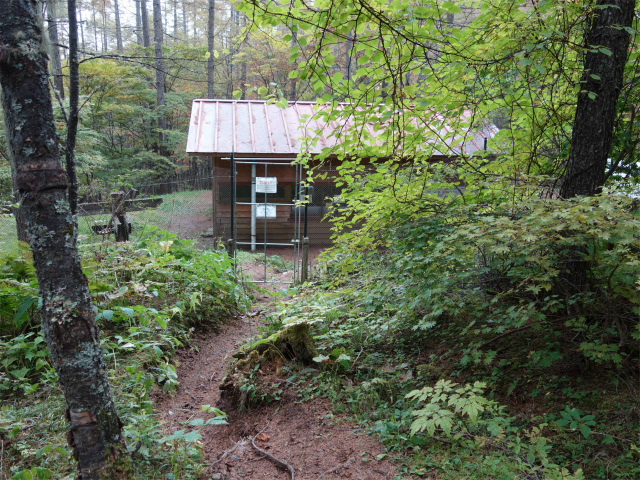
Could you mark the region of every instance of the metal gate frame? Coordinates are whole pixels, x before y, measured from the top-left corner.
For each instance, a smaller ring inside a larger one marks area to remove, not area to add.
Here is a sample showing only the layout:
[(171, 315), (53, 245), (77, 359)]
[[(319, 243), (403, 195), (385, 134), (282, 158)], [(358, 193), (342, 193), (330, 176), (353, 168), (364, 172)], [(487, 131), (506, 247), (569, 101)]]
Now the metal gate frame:
[[(267, 198), (268, 193), (264, 193), (264, 201), (258, 203), (256, 189), (256, 166), (260, 165), (264, 166), (264, 177), (268, 176), (268, 165), (289, 165), (295, 168), (295, 185), (293, 199), (300, 197), (300, 187), (302, 180), (302, 167), (297, 163), (292, 163), (292, 158), (246, 158), (242, 157), (236, 158), (233, 151), (228, 158), (221, 159), (230, 161), (231, 193), (231, 230), (232, 250), (234, 262), (234, 272), (237, 267), (237, 245), (250, 245), (254, 252), (258, 245), (262, 246), (264, 253), (264, 280), (250, 280), (251, 283), (293, 284), (298, 283), (300, 276), (300, 255), (302, 239), (302, 231), (301, 226), (302, 218), (301, 205), (295, 203), (277, 203), (276, 206), (292, 206), (294, 211), (294, 238), (288, 243), (268, 242), (267, 235), (267, 205), (270, 205)], [(286, 247), (292, 247), (294, 251), (293, 281), (272, 281), (267, 279), (267, 250), (269, 246)], [(251, 202), (237, 202), (236, 192), (237, 180), (236, 164), (247, 164), (252, 165), (251, 184)], [(238, 242), (236, 229), (237, 221), (236, 205), (251, 205), (251, 242)], [(263, 242), (257, 243), (257, 205), (265, 205)]]

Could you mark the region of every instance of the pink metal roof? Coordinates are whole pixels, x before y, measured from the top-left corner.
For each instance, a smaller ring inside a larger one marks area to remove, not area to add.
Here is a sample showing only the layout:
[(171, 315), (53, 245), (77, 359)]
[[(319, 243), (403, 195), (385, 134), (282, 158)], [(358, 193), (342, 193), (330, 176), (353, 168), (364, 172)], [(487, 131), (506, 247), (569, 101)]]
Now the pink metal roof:
[[(351, 121), (339, 126), (334, 122), (326, 124), (313, 119), (315, 102), (291, 102), (287, 108), (281, 108), (263, 101), (252, 100), (246, 101), (207, 99), (195, 99), (193, 103), (186, 150), (189, 155), (227, 155), (233, 152), (240, 156), (273, 157), (295, 157), (301, 150), (304, 137), (318, 137), (317, 141), (309, 153), (318, 154), (326, 147), (333, 147), (339, 140), (334, 135), (338, 129), (351, 127)], [(485, 138), (492, 138), (497, 132), (497, 128), (491, 124), (466, 139), (463, 146), (453, 149), (468, 154), (483, 148)], [(364, 125), (372, 137), (376, 137), (372, 123)], [(450, 130), (443, 123), (441, 134)], [(322, 131), (318, 136), (316, 130)]]

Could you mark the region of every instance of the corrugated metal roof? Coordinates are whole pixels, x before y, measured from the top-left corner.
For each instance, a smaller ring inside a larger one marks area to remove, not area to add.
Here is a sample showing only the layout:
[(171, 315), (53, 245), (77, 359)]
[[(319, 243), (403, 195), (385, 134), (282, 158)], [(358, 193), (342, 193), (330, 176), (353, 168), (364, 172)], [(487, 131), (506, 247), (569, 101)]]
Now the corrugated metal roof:
[[(229, 155), (232, 151), (239, 156), (270, 157), (295, 157), (301, 150), (305, 136), (319, 137), (309, 153), (318, 154), (326, 147), (333, 147), (339, 140), (331, 134), (339, 127), (349, 129), (350, 123), (339, 125), (334, 122), (326, 124), (313, 119), (315, 102), (295, 102), (284, 108), (262, 101), (250, 100), (246, 101), (209, 99), (195, 99), (193, 103), (186, 150), (189, 155)], [(462, 147), (453, 148), (455, 154), (462, 148), (467, 155), (484, 148), (484, 138), (492, 138), (497, 132), (497, 127), (489, 125), (468, 137)], [(376, 136), (372, 125), (365, 126), (372, 137)], [(449, 131), (448, 127), (443, 124), (441, 134)], [(322, 131), (319, 136), (315, 130)]]

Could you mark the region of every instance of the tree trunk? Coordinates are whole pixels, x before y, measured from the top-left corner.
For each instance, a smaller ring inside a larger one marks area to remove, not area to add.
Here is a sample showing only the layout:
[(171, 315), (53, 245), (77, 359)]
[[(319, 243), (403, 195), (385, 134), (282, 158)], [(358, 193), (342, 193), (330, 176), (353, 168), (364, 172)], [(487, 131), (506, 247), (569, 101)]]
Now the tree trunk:
[(77, 9), (78, 17), (80, 28), (81, 33), (82, 51), (81, 53), (83, 57), (86, 51), (85, 42), (84, 29), (83, 25), (84, 25), (82, 18), (81, 11), (82, 13), (82, 8), (78, 8), (80, 9)]
[(162, 154), (164, 151), (164, 133), (166, 129), (166, 119), (163, 111), (165, 103), (165, 74), (164, 70), (162, 46), (163, 42), (163, 35), (161, 9), (160, 0), (153, 0), (154, 37), (155, 47), (156, 88), (157, 96), (158, 122), (159, 131), (158, 140), (158, 153)]
[(93, 24), (94, 36), (95, 52), (99, 51), (98, 50), (98, 34), (96, 16), (96, 1), (98, 0), (93, 0), (92, 3), (92, 12)]
[(560, 195), (565, 198), (581, 195), (592, 195), (599, 192), (604, 183), (607, 162), (611, 144), (617, 102), (622, 86), (624, 68), (627, 58), (630, 36), (624, 27), (631, 27), (634, 14), (634, 0), (598, 0), (591, 24), (585, 38), (585, 47), (589, 49), (585, 55), (584, 69), (572, 134), (570, 154), (560, 190)]
[[(295, 102), (297, 99), (297, 78), (292, 78), (294, 79), (290, 79), (290, 87), (289, 100)], [(292, 37), (290, 43), (292, 50), (297, 44), (297, 31), (291, 30)]]
[(150, 46), (150, 39), (148, 19), (147, 6), (147, 0), (140, 0), (141, 8), (142, 25), (143, 37), (143, 45), (145, 48)]
[(211, 99), (214, 98), (214, 70), (215, 66), (214, 51), (215, 16), (215, 0), (209, 0), (208, 5), (208, 47), (209, 57), (207, 63), (207, 97)]
[(177, 4), (177, 0), (173, 0), (173, 14), (174, 18), (173, 33), (173, 40), (174, 44), (177, 41), (178, 37), (178, 23)]
[[(623, 74), (627, 58), (630, 36), (628, 32), (620, 27), (630, 27), (634, 16), (634, 0), (598, 0), (594, 14), (584, 40), (585, 47), (589, 49), (585, 55), (581, 89), (578, 98), (575, 118), (573, 127), (570, 152), (566, 170), (560, 188), (560, 195), (566, 199), (579, 195), (593, 195), (599, 192), (604, 184), (608, 157), (611, 145), (617, 100), (622, 87)], [(589, 289), (587, 250), (586, 246), (576, 245), (565, 257), (560, 275), (566, 293), (571, 294)]]
[(130, 478), (130, 459), (125, 450), (120, 421), (116, 412), (102, 358), (98, 332), (95, 322), (90, 294), (82, 272), (76, 245), (78, 223), (70, 212), (66, 196), (67, 178), (61, 164), (56, 131), (47, 79), (47, 60), (42, 41), (43, 35), (36, 14), (37, 0), (0, 1), (0, 80), (8, 144), (10, 148), (12, 167), (21, 202), (20, 208), (27, 230), (42, 299), (42, 328), (58, 378), (68, 406), (67, 415), (70, 422), (69, 441), (78, 460), (79, 478), (85, 480), (103, 478)]
[(136, 0), (136, 34), (137, 44), (140, 46), (144, 45), (143, 44), (141, 28), (142, 28), (140, 6), (140, 0)]
[[(240, 80), (239, 78), (241, 93), (241, 99), (244, 100), (246, 99), (246, 94), (247, 86), (246, 88), (247, 78), (247, 65), (246, 58), (242, 58)], [(239, 14), (242, 18), (242, 28), (246, 27), (247, 20), (245, 14)], [(245, 39), (244, 38), (242, 44), (239, 46), (238, 51), (239, 52), (243, 44)]]
[(188, 39), (188, 27), (186, 11), (186, 1), (183, 0), (182, 5), (183, 28), (183, 33), (185, 41), (186, 40)]
[(345, 46), (345, 81), (350, 81), (352, 73), (351, 72), (351, 67), (352, 57), (351, 57), (354, 44), (353, 38), (350, 32), (347, 36)]
[(118, 0), (114, 0), (115, 19), (116, 37), (117, 46), (117, 50), (121, 55), (123, 52), (123, 48), (122, 31), (121, 29), (120, 18)]
[(103, 0), (102, 5), (102, 27), (103, 31), (102, 42), (103, 42), (102, 46), (102, 50), (105, 54), (106, 53), (108, 52), (108, 48), (107, 25), (107, 19), (106, 0)]
[(72, 214), (77, 216), (78, 206), (78, 183), (76, 169), (75, 151), (78, 121), (79, 105), (79, 76), (78, 53), (78, 38), (76, 12), (76, 0), (67, 0), (69, 27), (69, 116), (67, 126), (67, 134), (65, 148), (65, 157), (66, 169), (69, 183), (68, 194), (69, 205)]
[(64, 99), (64, 84), (61, 66), (59, 42), (57, 23), (58, 19), (57, 8), (57, 1), (53, 0), (48, 3), (47, 8), (48, 35), (51, 43), (51, 58), (53, 70), (54, 86), (61, 98)]

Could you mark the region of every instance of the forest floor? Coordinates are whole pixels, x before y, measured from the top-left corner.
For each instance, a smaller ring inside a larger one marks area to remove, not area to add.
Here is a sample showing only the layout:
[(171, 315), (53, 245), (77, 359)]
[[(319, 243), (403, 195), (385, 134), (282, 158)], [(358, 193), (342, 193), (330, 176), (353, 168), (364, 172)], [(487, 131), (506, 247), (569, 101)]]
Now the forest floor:
[(279, 400), (240, 413), (231, 405), (222, 405), (218, 388), (232, 355), (249, 339), (257, 335), (265, 314), (271, 307), (271, 296), (267, 292), (257, 295), (252, 310), (229, 321), (218, 331), (196, 338), (193, 347), (180, 353), (177, 359), (180, 363), (178, 370), (179, 386), (175, 395), (159, 399), (157, 409), (168, 433), (184, 428), (183, 422), (202, 417), (211, 417), (200, 406), (226, 407), (228, 425), (205, 426), (201, 431), (205, 459), (209, 465), (207, 478), (218, 480), (271, 479), (289, 479), (289, 475), (252, 446), (252, 438), (260, 449), (295, 468), (295, 478), (299, 480), (329, 480), (346, 479), (369, 480), (393, 478), (396, 472), (394, 465), (386, 459), (376, 460), (385, 450), (382, 444), (346, 419), (335, 416), (329, 403), (317, 397), (304, 402), (299, 399), (297, 384), (287, 384), (285, 377), (279, 379), (285, 386)]

